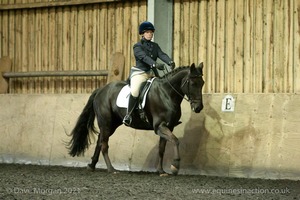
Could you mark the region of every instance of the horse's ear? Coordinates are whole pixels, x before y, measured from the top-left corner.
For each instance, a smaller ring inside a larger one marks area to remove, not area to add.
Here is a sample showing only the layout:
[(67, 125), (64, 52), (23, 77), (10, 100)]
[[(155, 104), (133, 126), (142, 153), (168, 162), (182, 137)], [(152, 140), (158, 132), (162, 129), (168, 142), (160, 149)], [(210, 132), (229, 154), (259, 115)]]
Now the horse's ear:
[(203, 62), (201, 62), (198, 67), (202, 69), (203, 69)]
[(194, 63), (192, 63), (190, 67), (190, 73), (193, 74), (197, 73), (197, 71)]
[(193, 62), (190, 67), (194, 69), (195, 68), (195, 64)]

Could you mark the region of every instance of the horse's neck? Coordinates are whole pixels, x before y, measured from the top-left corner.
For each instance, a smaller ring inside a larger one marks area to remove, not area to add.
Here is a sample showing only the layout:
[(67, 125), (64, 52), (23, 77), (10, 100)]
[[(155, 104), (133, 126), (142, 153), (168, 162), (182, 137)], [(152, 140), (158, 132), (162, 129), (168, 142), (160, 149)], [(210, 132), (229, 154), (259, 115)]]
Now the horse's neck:
[(176, 88), (176, 89), (181, 91), (181, 88), (182, 82), (184, 78), (184, 76), (185, 78), (188, 72), (186, 70), (182, 70), (182, 71), (177, 72), (179, 73), (174, 74), (170, 77), (168, 79), (170, 83), (171, 83), (174, 88)]
[(181, 70), (183, 71), (180, 71), (175, 74), (170, 75), (170, 76), (165, 78), (166, 83), (165, 85), (170, 92), (176, 95), (174, 96), (176, 97), (180, 97), (182, 101), (182, 99), (184, 95), (181, 88), (183, 82), (184, 76), (185, 78), (188, 72), (185, 70)]

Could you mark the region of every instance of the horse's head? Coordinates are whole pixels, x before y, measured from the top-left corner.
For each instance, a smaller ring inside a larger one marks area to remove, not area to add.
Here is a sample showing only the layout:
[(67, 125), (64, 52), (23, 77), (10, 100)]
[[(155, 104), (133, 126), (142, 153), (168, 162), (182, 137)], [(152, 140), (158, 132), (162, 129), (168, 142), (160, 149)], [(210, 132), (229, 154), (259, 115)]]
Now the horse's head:
[(191, 108), (195, 113), (199, 113), (203, 108), (202, 95), (202, 89), (204, 84), (203, 75), (203, 63), (200, 63), (198, 67), (195, 67), (195, 66), (194, 62), (190, 67), (190, 71), (182, 84), (182, 89), (185, 94), (188, 98), (191, 106)]

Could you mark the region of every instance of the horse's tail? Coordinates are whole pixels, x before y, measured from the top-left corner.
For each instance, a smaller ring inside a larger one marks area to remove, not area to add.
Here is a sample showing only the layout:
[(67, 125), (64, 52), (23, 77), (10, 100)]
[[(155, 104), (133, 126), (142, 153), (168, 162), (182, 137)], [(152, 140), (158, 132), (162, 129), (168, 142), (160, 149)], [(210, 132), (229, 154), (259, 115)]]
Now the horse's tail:
[(72, 137), (70, 141), (67, 145), (67, 147), (69, 150), (69, 154), (74, 157), (74, 156), (78, 156), (83, 155), (85, 151), (89, 146), (91, 142), (90, 133), (92, 132), (96, 133), (97, 132), (94, 125), (95, 114), (93, 106), (94, 99), (96, 95), (98, 90), (95, 90), (89, 98), (88, 102), (87, 103), (79, 117), (75, 126), (69, 136), (71, 136)]

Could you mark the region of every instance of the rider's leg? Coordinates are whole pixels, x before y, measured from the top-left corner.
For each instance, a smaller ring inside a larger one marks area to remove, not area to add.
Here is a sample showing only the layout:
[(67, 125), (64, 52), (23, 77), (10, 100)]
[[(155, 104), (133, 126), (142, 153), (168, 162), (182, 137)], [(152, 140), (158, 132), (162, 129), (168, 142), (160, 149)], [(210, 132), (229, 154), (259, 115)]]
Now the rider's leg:
[(138, 97), (135, 97), (130, 94), (128, 106), (127, 111), (127, 113), (123, 120), (123, 122), (126, 126), (130, 126), (130, 125), (132, 121), (132, 119), (131, 114), (135, 107), (137, 103)]
[(147, 80), (148, 76), (146, 73), (141, 74), (133, 75), (132, 76), (130, 82), (131, 94), (129, 100), (128, 106), (127, 113), (123, 120), (123, 123), (128, 126), (131, 124), (132, 119), (131, 114), (135, 107), (136, 106), (139, 94), (139, 91), (142, 84), (144, 82)]

